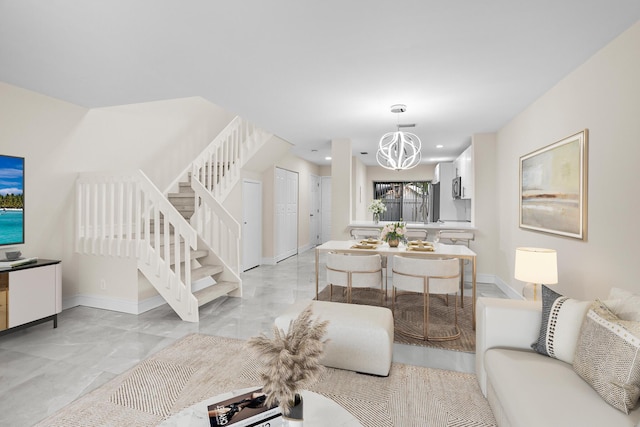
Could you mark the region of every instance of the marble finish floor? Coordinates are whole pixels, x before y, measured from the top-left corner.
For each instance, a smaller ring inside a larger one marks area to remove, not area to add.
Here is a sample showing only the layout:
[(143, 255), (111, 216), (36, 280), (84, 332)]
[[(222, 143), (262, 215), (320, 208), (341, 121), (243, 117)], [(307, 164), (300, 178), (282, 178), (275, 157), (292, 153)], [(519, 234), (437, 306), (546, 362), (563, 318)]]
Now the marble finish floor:
[[(0, 337), (0, 426), (31, 426), (40, 420), (134, 366), (152, 354), (190, 333), (199, 333), (246, 339), (261, 333), (271, 331), (274, 319), (288, 306), (298, 300), (311, 300), (315, 295), (315, 252), (311, 250), (281, 262), (274, 266), (260, 266), (242, 274), (244, 294), (242, 298), (222, 297), (200, 308), (200, 323), (183, 322), (166, 304), (140, 315), (133, 315), (80, 306), (65, 310), (59, 316), (57, 330), (49, 322)], [(395, 344), (393, 358), (395, 362), (468, 372), (474, 372), (474, 354)], [(494, 285), (478, 283), (478, 295), (505, 298), (505, 294)]]

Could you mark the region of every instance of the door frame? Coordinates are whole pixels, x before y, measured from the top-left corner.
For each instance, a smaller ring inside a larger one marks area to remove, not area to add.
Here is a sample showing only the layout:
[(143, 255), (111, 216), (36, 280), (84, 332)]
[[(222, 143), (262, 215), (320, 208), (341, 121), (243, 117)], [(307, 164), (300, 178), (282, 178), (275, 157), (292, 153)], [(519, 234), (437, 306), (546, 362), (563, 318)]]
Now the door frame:
[[(262, 182), (257, 180), (243, 178), (242, 183), (242, 189), (243, 193), (242, 200), (242, 210), (243, 214), (242, 223), (242, 256), (241, 271), (245, 271), (251, 268), (253, 268), (262, 264), (262, 237), (263, 233), (262, 224), (262, 205), (263, 189)], [(258, 232), (249, 239), (245, 226), (247, 222), (246, 213), (250, 211), (253, 212), (259, 212), (257, 224)], [(245, 258), (248, 248), (255, 249), (257, 246), (260, 255), (257, 258), (258, 264), (247, 268), (246, 265)], [(258, 185), (259, 193), (258, 201), (253, 198), (249, 198), (249, 204), (246, 195), (245, 184)]]

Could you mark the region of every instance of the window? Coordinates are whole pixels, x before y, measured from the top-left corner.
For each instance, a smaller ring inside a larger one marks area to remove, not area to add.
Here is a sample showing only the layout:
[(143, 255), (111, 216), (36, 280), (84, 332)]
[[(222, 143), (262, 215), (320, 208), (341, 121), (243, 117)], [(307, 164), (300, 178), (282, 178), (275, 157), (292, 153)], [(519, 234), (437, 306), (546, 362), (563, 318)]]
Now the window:
[(430, 181), (414, 181), (410, 182), (374, 182), (374, 198), (382, 200), (387, 208), (386, 212), (382, 213), (380, 220), (389, 221), (397, 221), (402, 220), (406, 222), (427, 222), (429, 210), (429, 189)]

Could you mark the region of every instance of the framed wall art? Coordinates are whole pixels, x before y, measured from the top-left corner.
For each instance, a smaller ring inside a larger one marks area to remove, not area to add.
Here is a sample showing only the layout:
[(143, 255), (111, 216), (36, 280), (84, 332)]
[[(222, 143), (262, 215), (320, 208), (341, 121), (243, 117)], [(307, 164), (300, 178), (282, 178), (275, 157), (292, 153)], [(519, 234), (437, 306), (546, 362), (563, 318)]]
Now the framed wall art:
[(587, 159), (588, 129), (582, 131), (533, 152), (520, 157), (520, 228), (554, 234), (578, 239), (586, 240), (587, 224)]

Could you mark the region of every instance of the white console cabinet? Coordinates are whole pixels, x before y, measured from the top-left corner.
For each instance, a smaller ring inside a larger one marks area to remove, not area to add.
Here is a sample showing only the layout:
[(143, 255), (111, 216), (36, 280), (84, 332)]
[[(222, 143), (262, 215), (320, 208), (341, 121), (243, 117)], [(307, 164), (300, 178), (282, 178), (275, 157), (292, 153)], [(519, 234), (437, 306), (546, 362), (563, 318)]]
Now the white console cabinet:
[(50, 320), (54, 321), (54, 327), (57, 327), (57, 314), (61, 312), (62, 307), (61, 298), (61, 261), (47, 260), (39, 260), (34, 263), (0, 271), (0, 293), (4, 293), (5, 298), (0, 298), (0, 316), (6, 316), (0, 320), (0, 332), (3, 328), (8, 332), (13, 328), (39, 323)]

